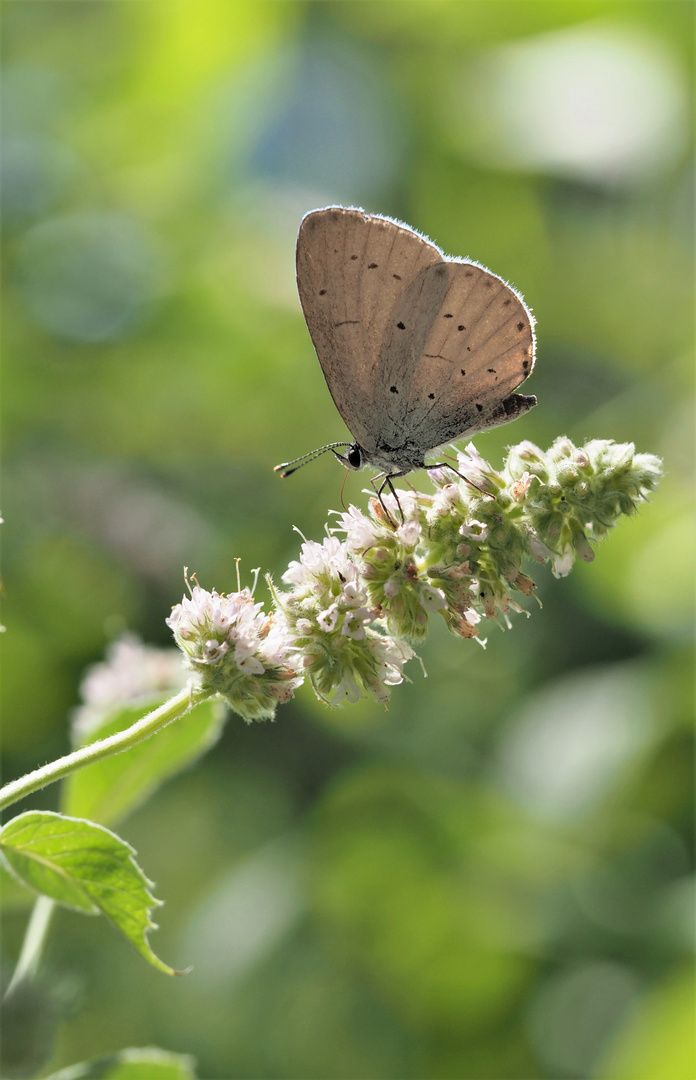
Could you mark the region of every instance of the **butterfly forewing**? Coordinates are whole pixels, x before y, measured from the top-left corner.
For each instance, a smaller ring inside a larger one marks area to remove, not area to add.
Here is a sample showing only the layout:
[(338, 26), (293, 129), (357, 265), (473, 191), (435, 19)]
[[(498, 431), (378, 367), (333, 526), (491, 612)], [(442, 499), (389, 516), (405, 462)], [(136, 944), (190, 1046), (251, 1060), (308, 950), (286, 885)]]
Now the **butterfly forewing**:
[(375, 398), (381, 409), (380, 437), (383, 445), (397, 446), (404, 441), (404, 433), (408, 428), (409, 413), (419, 369), (423, 363), (433, 324), (447, 291), (447, 265), (442, 258), (419, 271), (398, 297), (385, 330), (375, 377)]
[[(333, 400), (354, 437), (369, 454), (386, 438), (384, 423), (390, 417), (395, 397), (384, 384), (385, 374), (380, 364), (388, 328), (397, 326), (408, 290), (425, 267), (443, 260), (440, 251), (411, 230), (392, 221), (357, 210), (331, 207), (306, 215), (300, 229), (297, 246), (297, 284), (308, 328)], [(400, 426), (406, 406), (405, 398), (392, 420)], [(410, 318), (409, 338), (416, 323)], [(412, 345), (408, 356), (416, 355)]]

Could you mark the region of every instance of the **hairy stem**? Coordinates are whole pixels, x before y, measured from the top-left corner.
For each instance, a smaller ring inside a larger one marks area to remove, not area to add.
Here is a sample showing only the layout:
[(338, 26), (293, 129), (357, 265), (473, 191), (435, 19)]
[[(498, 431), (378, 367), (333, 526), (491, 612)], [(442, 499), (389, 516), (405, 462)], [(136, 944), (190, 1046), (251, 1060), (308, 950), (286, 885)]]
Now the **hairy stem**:
[(210, 696), (210, 691), (187, 687), (179, 693), (125, 730), (82, 747), (19, 778), (0, 788), (0, 811), (30, 794), (84, 767), (131, 748), (187, 713), (196, 705)]

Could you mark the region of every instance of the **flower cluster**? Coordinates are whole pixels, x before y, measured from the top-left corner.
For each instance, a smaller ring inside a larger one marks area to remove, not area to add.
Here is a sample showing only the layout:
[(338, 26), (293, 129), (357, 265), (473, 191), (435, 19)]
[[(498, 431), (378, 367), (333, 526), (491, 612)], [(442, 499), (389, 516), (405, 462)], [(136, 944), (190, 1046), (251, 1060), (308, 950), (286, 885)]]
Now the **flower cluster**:
[(635, 453), (634, 445), (595, 440), (579, 448), (563, 436), (546, 452), (526, 441), (512, 448), (501, 471), (497, 471), (470, 445), (457, 456), (456, 465), (430, 470), (434, 493), (401, 491), (370, 499), (367, 514), (351, 505), (322, 542), (306, 541), (282, 578), (287, 588), (280, 592), (268, 579), (276, 611), (266, 616), (247, 588), (226, 597), (195, 586), (167, 620), (202, 686), (223, 695), (247, 720), (272, 716), (277, 703), (288, 700), (306, 676), (321, 699), (337, 705), (367, 695), (386, 702), (393, 687), (404, 680), (404, 663), (415, 655), (412, 646), (426, 637), (431, 614), (440, 614), (452, 632), (464, 638), (478, 637), (488, 619), (510, 626), (509, 613), (525, 611), (520, 601), (534, 593), (535, 583), (526, 571), (528, 562), (549, 563), (555, 576), (566, 576), (577, 556), (591, 562), (595, 545), (624, 515), (631, 514), (658, 484), (662, 465), (655, 456)]
[(339, 526), (333, 531), (346, 533), (345, 547), (358, 570), (373, 609), (378, 613), (391, 634), (416, 643), (427, 635), (429, 615), (446, 607), (446, 599), (443, 591), (432, 584), (421, 572), (417, 555), (423, 544), (423, 527), (419, 510), (419, 497), (400, 493), (398, 507), (394, 495), (387, 496), (383, 504), (376, 499), (370, 500), (370, 518), (353, 506), (339, 517)]
[(510, 451), (506, 467), (509, 476), (516, 482), (523, 482), (529, 477), (530, 490), (524, 501), (529, 524), (540, 544), (550, 551), (553, 573), (557, 578), (567, 575), (577, 556), (590, 563), (594, 557), (592, 543), (603, 538), (623, 515), (631, 515), (656, 487), (662, 473), (660, 460), (652, 454), (636, 454), (634, 444), (617, 444), (609, 440), (592, 440), (579, 449), (566, 437), (557, 438), (546, 455), (531, 443), (524, 442)]
[(318, 696), (335, 704), (356, 701), (365, 691), (380, 701), (387, 701), (392, 686), (403, 681), (403, 664), (414, 655), (409, 645), (384, 631), (380, 619), (380, 609), (371, 601), (367, 585), (348, 547), (333, 536), (328, 536), (321, 544), (306, 540), (302, 547), (299, 561), (292, 561), (282, 580), (292, 589), (288, 592), (274, 594), (288, 634), (302, 657), (302, 667)]
[(161, 649), (146, 645), (134, 634), (125, 634), (109, 644), (105, 661), (92, 665), (87, 671), (79, 688), (83, 703), (73, 712), (71, 730), (74, 743), (82, 743), (101, 722), (105, 714), (126, 704), (139, 703), (180, 690), (185, 686), (187, 677), (181, 663), (181, 655), (176, 648)]
[(238, 714), (248, 721), (273, 717), (277, 704), (287, 702), (302, 680), (296, 671), (296, 656), (287, 637), (275, 616), (263, 614), (263, 604), (254, 602), (251, 592), (246, 588), (228, 595), (207, 591), (195, 583), (192, 588), (187, 580), (190, 596), (174, 607), (167, 623), (173, 631), (176, 642), (185, 654), (187, 667), (196, 673), (198, 683), (202, 688), (221, 695)]

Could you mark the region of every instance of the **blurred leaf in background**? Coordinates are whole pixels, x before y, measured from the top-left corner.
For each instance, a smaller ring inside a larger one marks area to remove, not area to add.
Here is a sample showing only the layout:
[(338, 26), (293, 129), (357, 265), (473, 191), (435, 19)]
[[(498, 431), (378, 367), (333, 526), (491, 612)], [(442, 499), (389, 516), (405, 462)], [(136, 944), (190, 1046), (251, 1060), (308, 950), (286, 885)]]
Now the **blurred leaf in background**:
[[(538, 319), (537, 410), (476, 442), (495, 466), (510, 442), (611, 437), (665, 457), (666, 478), (655, 498), (566, 581), (539, 580), (544, 607), (506, 633), (491, 631), (486, 652), (435, 629), (421, 652), (428, 675), (396, 690), (388, 712), (367, 704), (330, 712), (305, 690), (268, 726), (230, 723), (210, 756), (162, 789), (120, 827), (165, 898), (157, 949), (193, 974), (167, 985), (97, 923), (58, 912), (45, 966), (75, 980), (73, 1016), (62, 1027), (51, 1070), (141, 1044), (193, 1055), (204, 1077), (587, 1078), (686, 1080), (694, 1074), (689, 1014), (693, 995), (692, 634), (692, 332), (693, 240), (689, 120), (693, 72), (693, 6), (681, 0), (407, 0), (403, 2), (212, 0), (137, 3), (19, 0), (3, 7), (4, 439), (5, 519), (4, 766), (7, 779), (67, 749), (68, 723), (82, 671), (127, 627), (156, 645), (169, 643), (164, 620), (182, 593), (184, 564), (208, 587), (235, 589), (234, 556), (279, 575), (298, 550), (293, 525), (315, 538), (340, 499), (341, 469), (325, 458), (283, 483), (271, 466), (344, 434), (311, 347), (294, 286), (294, 241), (302, 214), (335, 201), (402, 218), (450, 253), (477, 259), (520, 289)], [(19, 901), (6, 914), (4, 949), (16, 958), (26, 917)], [(345, 499), (361, 504), (364, 476), (349, 476)], [(31, 804), (53, 810), (59, 794), (49, 789)]]

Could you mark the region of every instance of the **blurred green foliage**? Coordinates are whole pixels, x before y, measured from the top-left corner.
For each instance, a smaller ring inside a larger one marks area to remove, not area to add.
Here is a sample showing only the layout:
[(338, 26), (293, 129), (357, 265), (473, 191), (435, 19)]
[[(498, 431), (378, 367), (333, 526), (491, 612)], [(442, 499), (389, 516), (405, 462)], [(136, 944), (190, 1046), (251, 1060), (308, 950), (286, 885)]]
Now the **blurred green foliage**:
[[(309, 2), (254, 0), (142, 0), (138, 3), (25, 0), (3, 8), (4, 434), (5, 521), (4, 768), (8, 779), (64, 751), (81, 673), (126, 626), (153, 643), (169, 643), (164, 618), (182, 593), (184, 564), (208, 587), (236, 588), (234, 556), (279, 575), (299, 546), (292, 525), (318, 539), (344, 477), (326, 458), (282, 483), (270, 467), (343, 434), (304, 326), (294, 284), (294, 239), (303, 212), (335, 201), (402, 218), (451, 253), (473, 257), (518, 286), (538, 318), (537, 410), (476, 442), (495, 466), (511, 441), (612, 438), (664, 456), (667, 476), (652, 504), (621, 526), (567, 581), (539, 581), (544, 607), (506, 633), (491, 631), (486, 651), (436, 630), (421, 651), (428, 675), (396, 689), (388, 712), (367, 703), (332, 713), (303, 690), (271, 726), (230, 723), (212, 754), (162, 790), (120, 828), (167, 902), (152, 946), (192, 974), (171, 982), (154, 973), (101, 923), (58, 912), (31, 1015), (64, 1016), (50, 1069), (143, 1044), (194, 1055), (204, 1078), (259, 1077), (683, 1080), (692, 1077), (692, 854), (692, 328), (693, 242), (687, 118), (692, 77), (692, 5), (684, 0)], [(6, 961), (18, 954), (27, 912), (15, 890), (5, 920)], [(364, 477), (350, 476), (345, 499), (361, 503)], [(31, 804), (55, 809), (59, 793), (49, 789)]]

